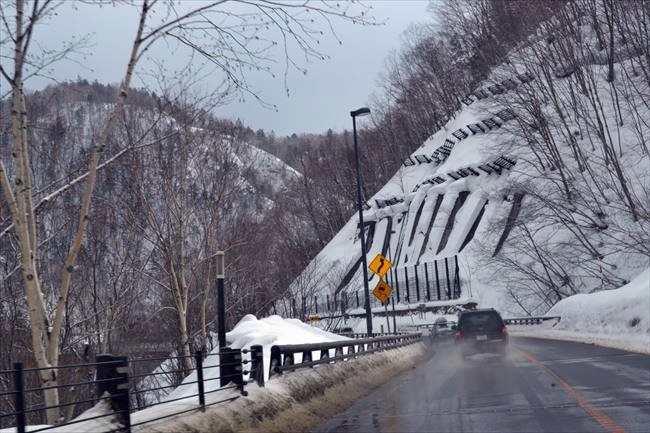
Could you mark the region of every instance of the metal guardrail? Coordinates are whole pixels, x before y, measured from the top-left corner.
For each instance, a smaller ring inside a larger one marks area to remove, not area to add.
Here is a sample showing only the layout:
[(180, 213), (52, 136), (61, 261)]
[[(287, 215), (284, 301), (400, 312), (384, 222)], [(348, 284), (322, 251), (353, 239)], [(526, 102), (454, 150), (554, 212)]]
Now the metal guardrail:
[(512, 318), (508, 318), (502, 319), (506, 325), (533, 325), (540, 324), (545, 321), (557, 319), (558, 321), (561, 320), (561, 316), (540, 316), (536, 317), (530, 317)]
[[(381, 351), (401, 347), (421, 341), (422, 333), (411, 333), (409, 334), (398, 334), (367, 338), (354, 339), (322, 343), (287, 345), (275, 345), (271, 347), (271, 353), (269, 377), (289, 371), (301, 368), (311, 367), (321, 364), (326, 364), (338, 361), (342, 361)], [(319, 359), (314, 360), (312, 355), (315, 351), (319, 352)], [(301, 355), (301, 362), (297, 363), (295, 359), (296, 353)], [(332, 357), (330, 353), (332, 349), (334, 353)]]

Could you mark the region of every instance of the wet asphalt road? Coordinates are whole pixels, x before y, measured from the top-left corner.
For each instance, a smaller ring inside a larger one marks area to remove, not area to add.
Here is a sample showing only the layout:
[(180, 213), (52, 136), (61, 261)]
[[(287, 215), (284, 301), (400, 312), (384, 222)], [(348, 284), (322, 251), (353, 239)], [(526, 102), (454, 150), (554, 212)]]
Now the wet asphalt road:
[(360, 400), (344, 412), (318, 426), (313, 432), (590, 432), (650, 432), (650, 357), (596, 346), (570, 342), (511, 337), (506, 358), (485, 354), (472, 355), (464, 361), (451, 342), (434, 346), (434, 355), (413, 370), (392, 379), (370, 395)]

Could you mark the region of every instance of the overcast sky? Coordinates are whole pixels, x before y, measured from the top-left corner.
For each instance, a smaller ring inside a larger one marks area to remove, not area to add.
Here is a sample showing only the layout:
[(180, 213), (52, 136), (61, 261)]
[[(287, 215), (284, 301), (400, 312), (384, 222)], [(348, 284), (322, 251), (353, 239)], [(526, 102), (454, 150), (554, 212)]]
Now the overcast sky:
[[(432, 21), (427, 9), (428, 0), (379, 0), (364, 2), (372, 5), (372, 12), (378, 21), (387, 21), (383, 26), (361, 26), (335, 20), (335, 29), (343, 44), (339, 44), (334, 38), (326, 38), (320, 46), (322, 52), (330, 56), (330, 60), (306, 63), (307, 75), (293, 71), (288, 78), (289, 96), (285, 90), (281, 61), (275, 79), (266, 74), (248, 75), (248, 82), (258, 95), (268, 102), (277, 106), (277, 111), (262, 106), (253, 98), (247, 98), (245, 102), (234, 101), (217, 109), (216, 115), (234, 120), (238, 118), (254, 129), (274, 130), (277, 135), (305, 132), (321, 133), (331, 128), (337, 131), (351, 128), (350, 111), (368, 103), (371, 93), (377, 89), (377, 79), (390, 52), (400, 47), (400, 35), (411, 23)], [(78, 63), (64, 62), (56, 64), (51, 75), (59, 80), (74, 80), (78, 76), (91, 81), (96, 80), (102, 83), (118, 83), (123, 75), (138, 18), (131, 6), (116, 7), (106, 6), (100, 9), (79, 3), (73, 8), (71, 2), (65, 4), (48, 24), (41, 27), (35, 37), (44, 45), (53, 48), (62, 41), (85, 34), (92, 34), (92, 55), (78, 59)], [(43, 87), (48, 81), (34, 78), (27, 86), (33, 89)], [(182, 64), (180, 60), (163, 54), (167, 65)], [(139, 65), (139, 71), (146, 71), (148, 67), (145, 61)], [(165, 48), (161, 45), (158, 49), (158, 58)], [(135, 87), (141, 87), (142, 81), (135, 80)]]

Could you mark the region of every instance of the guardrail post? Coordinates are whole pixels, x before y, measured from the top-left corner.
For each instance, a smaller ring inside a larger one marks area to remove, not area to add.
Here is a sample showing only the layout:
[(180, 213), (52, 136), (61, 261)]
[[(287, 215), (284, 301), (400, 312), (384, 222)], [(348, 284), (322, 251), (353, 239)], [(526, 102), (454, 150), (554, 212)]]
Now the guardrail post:
[(282, 365), (281, 355), (280, 348), (276, 346), (272, 346), (271, 349), (270, 360), (269, 379), (274, 373), (278, 373), (274, 370), (278, 367)]
[(25, 410), (24, 397), (24, 382), (23, 367), (22, 363), (18, 362), (13, 364), (14, 370), (13, 374), (15, 403), (16, 423), (17, 433), (26, 433), (26, 422), (24, 410)]
[(108, 393), (110, 397), (110, 403), (125, 431), (131, 433), (130, 407), (128, 365), (128, 360), (126, 356), (115, 356), (108, 354), (101, 354), (96, 356), (97, 395), (101, 398), (104, 393)]
[(200, 408), (201, 407), (201, 412), (205, 412), (205, 394), (204, 389), (203, 366), (203, 353), (200, 349), (195, 351), (195, 360), (197, 375), (198, 395)]
[(259, 387), (264, 387), (265, 385), (264, 371), (263, 354), (263, 347), (260, 345), (252, 345), (251, 348), (251, 378), (254, 378), (256, 382)]
[[(302, 363), (311, 362), (312, 360), (312, 352), (309, 350), (302, 352)], [(310, 366), (310, 368), (313, 368), (313, 366)]]

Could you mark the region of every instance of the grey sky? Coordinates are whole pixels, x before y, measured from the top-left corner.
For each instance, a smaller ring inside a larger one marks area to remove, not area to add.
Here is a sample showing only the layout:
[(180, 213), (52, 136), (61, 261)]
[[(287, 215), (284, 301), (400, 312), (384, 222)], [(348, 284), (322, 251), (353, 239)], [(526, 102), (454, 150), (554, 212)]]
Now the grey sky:
[[(377, 78), (390, 51), (400, 47), (400, 34), (412, 23), (432, 21), (427, 9), (428, 0), (380, 0), (363, 2), (372, 5), (374, 16), (380, 21), (387, 20), (383, 26), (361, 26), (335, 21), (335, 29), (343, 44), (339, 45), (334, 38), (327, 38), (320, 47), (324, 53), (330, 56), (329, 60), (304, 64), (308, 70), (306, 75), (294, 70), (288, 76), (289, 97), (285, 91), (282, 66), (278, 66), (275, 79), (266, 74), (252, 74), (248, 76), (248, 83), (264, 100), (277, 106), (278, 112), (261, 106), (254, 98), (248, 97), (245, 102), (233, 101), (215, 111), (217, 116), (234, 120), (238, 118), (254, 129), (274, 130), (278, 135), (288, 135), (294, 132), (323, 132), (330, 128), (336, 130), (351, 129), (349, 111), (367, 104), (371, 93), (377, 89)], [(73, 10), (72, 2), (58, 9), (59, 15), (38, 30), (36, 38), (52, 49), (62, 41), (85, 34), (93, 33), (92, 55), (78, 59), (78, 63), (68, 61), (57, 64), (50, 74), (58, 80), (74, 80), (77, 76), (105, 83), (116, 83), (122, 78), (137, 23), (137, 15), (132, 7), (92, 6), (77, 3)], [(166, 64), (172, 69), (183, 64), (182, 60), (162, 54)], [(49, 82), (38, 78), (27, 84), (31, 88), (40, 88)], [(148, 67), (144, 61), (138, 69), (145, 72)], [(136, 79), (135, 85), (139, 87), (142, 83)], [(158, 52), (163, 53), (164, 47), (158, 47)]]

